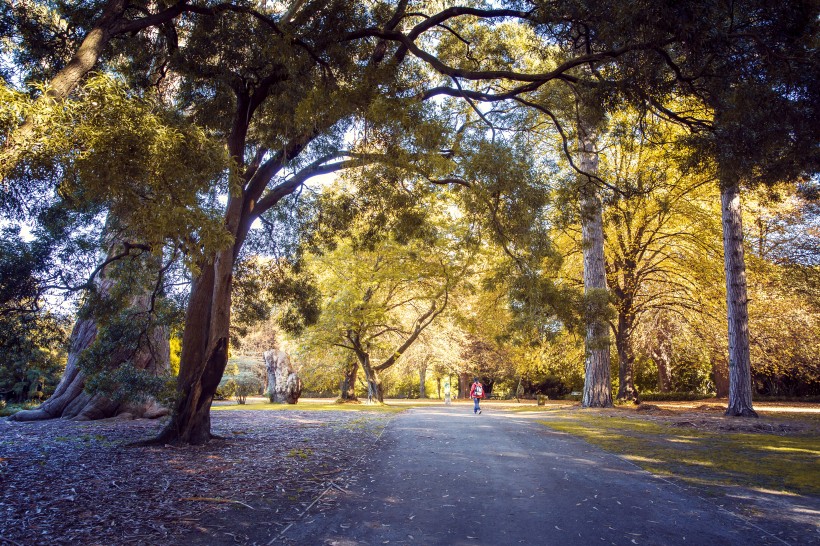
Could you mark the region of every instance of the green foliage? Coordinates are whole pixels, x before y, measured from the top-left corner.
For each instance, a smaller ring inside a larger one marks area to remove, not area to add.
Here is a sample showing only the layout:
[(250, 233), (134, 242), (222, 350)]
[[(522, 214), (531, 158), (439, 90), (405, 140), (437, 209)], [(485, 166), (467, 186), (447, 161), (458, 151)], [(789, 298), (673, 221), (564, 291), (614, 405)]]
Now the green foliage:
[(320, 307), (320, 297), (314, 276), (301, 268), (298, 262), (285, 260), (265, 259), (259, 256), (239, 261), (235, 267), (232, 303), (232, 322), (235, 344), (239, 348), (238, 341), (247, 335), (251, 329), (273, 316), (279, 328), (286, 332), (297, 335), (305, 328), (318, 320)]
[(209, 191), (227, 164), (223, 149), (202, 130), (192, 126), (150, 96), (140, 96), (112, 77), (97, 75), (88, 79), (70, 100), (54, 103), (47, 101), (20, 105), (21, 95), (13, 95), (19, 111), (11, 117), (34, 116), (41, 120), (36, 138), (24, 160), (10, 177), (10, 195), (16, 195), (18, 202), (24, 202), (38, 184), (30, 184), (31, 180), (57, 184), (56, 194), (75, 208), (94, 207), (121, 221), (123, 227), (138, 240), (158, 251), (168, 241), (186, 250), (186, 259), (191, 267), (201, 259), (203, 251), (224, 246), (229, 241), (216, 213), (200, 201), (201, 193)]
[(265, 365), (257, 360), (246, 358), (232, 358), (226, 367), (225, 372), (215, 395), (215, 399), (224, 400), (235, 398), (239, 404), (245, 404), (248, 396), (255, 395), (261, 395), (263, 391), (266, 377)]
[(263, 383), (256, 378), (248, 377), (242, 377), (235, 380), (235, 390), (234, 395), (239, 404), (245, 404), (247, 396), (261, 394), (263, 387)]
[(166, 402), (173, 396), (171, 384), (173, 379), (170, 369), (165, 368), (164, 355), (155, 346), (167, 341), (171, 327), (178, 318), (179, 310), (173, 302), (159, 293), (155, 278), (157, 261), (151, 254), (137, 256), (110, 264), (105, 270), (105, 276), (87, 296), (83, 307), (78, 315), (78, 320), (93, 320), (98, 330), (92, 344), (79, 354), (78, 365), (86, 375), (86, 391), (93, 393), (100, 392), (115, 400), (130, 400), (141, 401), (151, 396)]
[(47, 313), (39, 315), (0, 314), (0, 399), (21, 402), (31, 399), (41, 400), (52, 393), (58, 382), (66, 361), (66, 346), (68, 335), (68, 325), (66, 320)]

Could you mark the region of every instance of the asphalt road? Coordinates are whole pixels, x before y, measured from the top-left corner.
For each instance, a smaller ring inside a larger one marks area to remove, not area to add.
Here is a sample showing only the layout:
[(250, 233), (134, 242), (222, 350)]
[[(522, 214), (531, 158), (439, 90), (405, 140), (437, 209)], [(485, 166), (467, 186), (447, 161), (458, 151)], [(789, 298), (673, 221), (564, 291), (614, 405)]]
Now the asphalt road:
[(394, 418), (379, 441), (378, 459), (362, 462), (359, 478), (350, 483), (347, 494), (338, 493), (337, 507), (308, 516), (285, 531), (278, 541), (293, 544), (323, 544), (343, 546), (356, 544), (493, 545), (533, 544), (537, 545), (652, 544), (660, 545), (785, 544), (779, 538), (690, 491), (655, 477), (619, 457), (607, 453), (569, 435), (554, 432), (524, 415), (485, 408), (482, 415), (473, 415), (472, 407), (462, 406), (414, 409)]

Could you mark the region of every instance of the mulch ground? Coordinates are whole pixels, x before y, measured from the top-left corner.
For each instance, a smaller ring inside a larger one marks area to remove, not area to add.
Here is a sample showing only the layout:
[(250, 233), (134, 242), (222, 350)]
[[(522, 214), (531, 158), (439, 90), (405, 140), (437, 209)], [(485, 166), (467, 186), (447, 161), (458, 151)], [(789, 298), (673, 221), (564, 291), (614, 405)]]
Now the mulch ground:
[(174, 447), (129, 447), (129, 443), (153, 437), (163, 423), (147, 420), (87, 422), (53, 421), (34, 423), (14, 423), (0, 418), (0, 545), (59, 544), (109, 545), (114, 544), (174, 544), (205, 541), (223, 530), (220, 515), (239, 506), (260, 511), (259, 524), (268, 526), (271, 534), (297, 520), (306, 508), (367, 453), (391, 416), (378, 413), (302, 411), (233, 411), (212, 413), (212, 432), (222, 437), (204, 446)]

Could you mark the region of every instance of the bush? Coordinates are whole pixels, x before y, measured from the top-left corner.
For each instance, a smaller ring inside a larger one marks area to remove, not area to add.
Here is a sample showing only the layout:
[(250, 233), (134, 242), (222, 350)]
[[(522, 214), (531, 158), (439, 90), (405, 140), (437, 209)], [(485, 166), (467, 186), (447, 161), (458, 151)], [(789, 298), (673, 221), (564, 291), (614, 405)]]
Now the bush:
[(236, 386), (234, 395), (239, 404), (245, 404), (247, 396), (254, 394), (257, 394), (262, 390), (263, 386), (261, 382), (257, 379), (252, 377), (240, 377), (234, 381)]
[(223, 379), (216, 391), (213, 399), (220, 400), (228, 400), (234, 396), (236, 392), (237, 386), (236, 381), (233, 378)]

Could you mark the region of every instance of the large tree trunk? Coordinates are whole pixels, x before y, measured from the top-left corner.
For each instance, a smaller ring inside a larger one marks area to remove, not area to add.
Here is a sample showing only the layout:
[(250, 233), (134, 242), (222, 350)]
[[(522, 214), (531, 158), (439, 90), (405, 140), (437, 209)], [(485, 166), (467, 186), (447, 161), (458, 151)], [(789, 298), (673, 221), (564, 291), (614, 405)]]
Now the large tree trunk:
[(188, 307), (182, 345), (180, 371), (177, 384), (178, 398), (171, 420), (155, 442), (160, 443), (184, 443), (198, 445), (206, 443), (211, 439), (210, 424), (210, 406), (226, 366), (228, 357), (229, 328), (224, 316), (229, 314), (231, 300), (230, 291), (232, 278), (226, 262), (226, 251), (222, 251), (215, 262), (203, 268), (199, 277), (194, 280)]
[(658, 388), (660, 392), (671, 392), (672, 377), (671, 372), (672, 344), (669, 332), (669, 325), (666, 317), (662, 316), (657, 322), (655, 329), (655, 342), (650, 349), (650, 356), (655, 363), (658, 370)]
[(579, 123), (579, 168), (584, 174), (580, 174), (580, 201), (582, 232), (582, 245), (584, 268), (584, 292), (586, 304), (585, 369), (585, 379), (582, 402), (582, 407), (609, 407), (613, 406), (611, 387), (609, 340), (609, 329), (604, 312), (608, 304), (608, 293), (605, 274), (603, 219), (602, 204), (596, 183), (591, 177), (598, 174), (598, 156), (594, 146), (594, 137), (588, 128)]
[(426, 379), (427, 364), (425, 360), (420, 366), (419, 371), (419, 381), (420, 391), (419, 398), (423, 399), (426, 398), (426, 385), (425, 387)]
[(735, 180), (723, 180), (721, 191), (723, 236), (727, 305), (729, 356), (729, 398), (726, 415), (752, 417), (758, 417), (752, 406), (752, 394), (746, 281), (739, 182)]
[[(116, 401), (100, 394), (90, 393), (85, 390), (86, 377), (78, 364), (81, 355), (96, 339), (98, 328), (97, 320), (92, 317), (78, 320), (73, 327), (70, 347), (65, 371), (53, 395), (36, 409), (19, 412), (10, 417), (13, 421), (30, 421), (60, 418), (79, 420), (91, 420), (107, 418), (127, 414), (132, 417), (156, 418), (167, 414), (168, 410), (151, 398), (143, 402)], [(157, 375), (166, 372), (170, 369), (170, 346), (167, 328), (155, 326), (147, 337), (147, 343), (140, 347), (136, 355), (129, 356), (135, 368)], [(134, 299), (131, 309), (136, 312), (145, 312), (150, 306), (150, 295), (142, 295)], [(99, 294), (103, 297), (108, 294), (114, 282), (102, 274), (97, 287)], [(125, 360), (124, 355), (112, 355), (111, 366), (118, 366)]]
[(627, 306), (626, 309), (619, 312), (618, 323), (618, 328), (616, 334), (616, 346), (619, 359), (619, 387), (617, 397), (620, 400), (631, 400), (635, 401), (639, 400), (639, 395), (634, 383), (634, 353), (632, 349), (631, 333), (634, 328), (630, 321), (631, 306)]
[(266, 366), (267, 378), (267, 386), (266, 391), (272, 403), (281, 403), (296, 404), (301, 394), (301, 382), (292, 366), (288, 355), (283, 351), (272, 349), (274, 350), (265, 351), (263, 355)]
[(360, 362), (365, 373), (367, 388), (368, 403), (383, 403), (384, 399), (383, 394), (383, 388), (377, 370), (370, 363), (369, 355), (367, 355)]
[(470, 374), (467, 372), (461, 372), (458, 376), (459, 385), (458, 392), (458, 397), (465, 399), (469, 398), (470, 388), (471, 383)]
[(340, 398), (345, 401), (356, 401), (357, 399), (355, 392), (355, 383), (358, 375), (359, 365), (358, 359), (354, 359), (352, 363), (345, 369), (344, 376), (341, 386), (341, 393)]

